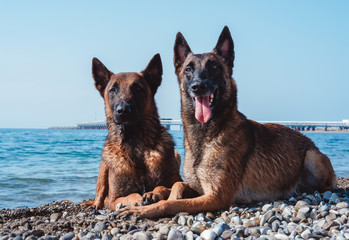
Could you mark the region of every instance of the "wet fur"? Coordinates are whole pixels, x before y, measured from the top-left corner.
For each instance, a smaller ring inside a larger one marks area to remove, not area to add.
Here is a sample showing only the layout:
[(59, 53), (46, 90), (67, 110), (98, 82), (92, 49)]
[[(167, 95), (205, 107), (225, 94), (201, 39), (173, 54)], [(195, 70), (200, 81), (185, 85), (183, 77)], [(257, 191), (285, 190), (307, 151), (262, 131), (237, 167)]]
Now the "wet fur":
[[(177, 181), (182, 181), (179, 174), (180, 158), (174, 147), (174, 143), (167, 131), (160, 123), (154, 98), (157, 88), (161, 84), (162, 66), (159, 53), (152, 58), (145, 70), (140, 73), (122, 73), (114, 74), (107, 69), (98, 59), (94, 58), (92, 70), (96, 88), (104, 99), (108, 131), (102, 155), (96, 190), (96, 198), (92, 203), (95, 207), (100, 208), (108, 204), (110, 209), (115, 210), (117, 203), (130, 206), (140, 204), (145, 201), (152, 202), (167, 198), (170, 192), (169, 188)], [(117, 113), (118, 106), (128, 105), (132, 110), (127, 116), (121, 119)]]
[[(302, 134), (284, 126), (275, 124), (260, 124), (247, 118), (237, 110), (237, 89), (234, 79), (231, 78), (234, 59), (234, 45), (228, 28), (224, 27), (215, 48), (211, 53), (193, 54), (183, 36), (178, 32), (174, 49), (175, 55), (174, 60), (180, 88), (182, 117), (185, 136), (185, 155), (184, 170), (185, 183), (177, 183), (173, 186), (169, 200), (160, 202), (149, 206), (126, 209), (119, 213), (124, 214), (131, 212), (144, 217), (156, 217), (173, 214), (184, 211), (192, 214), (204, 211), (214, 211), (226, 208), (234, 202), (270, 201), (296, 193), (332, 190), (336, 185), (334, 172), (329, 159), (321, 153), (311, 140)], [(196, 120), (194, 114), (195, 108), (190, 87), (192, 81), (206, 82), (208, 89), (214, 89), (216, 95), (210, 120), (203, 124)], [(190, 189), (198, 193), (198, 197), (187, 199), (181, 199), (186, 189)], [(217, 66), (212, 71), (208, 64), (212, 60)]]

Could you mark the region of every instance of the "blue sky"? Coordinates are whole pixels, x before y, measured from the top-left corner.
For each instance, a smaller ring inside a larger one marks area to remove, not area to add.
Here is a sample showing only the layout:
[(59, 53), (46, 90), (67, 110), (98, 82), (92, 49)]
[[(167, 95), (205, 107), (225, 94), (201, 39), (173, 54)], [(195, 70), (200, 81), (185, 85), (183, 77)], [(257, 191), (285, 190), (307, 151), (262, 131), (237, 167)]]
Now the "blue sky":
[(212, 51), (222, 29), (226, 25), (230, 28), (235, 44), (235, 57), (234, 77), (238, 86), (238, 102), (240, 111), (250, 119), (259, 120), (328, 120), (339, 121), (349, 118), (349, 1), (256, 1), (72, 1), (0, 1), (0, 128), (46, 128), (52, 126), (69, 126), (77, 123), (104, 119), (104, 102), (94, 87), (91, 75), (91, 59), (96, 56), (113, 72), (142, 71), (155, 53), (161, 53), (164, 71), (163, 81), (156, 96), (159, 112), (162, 117), (180, 118), (179, 91), (172, 61), (175, 36), (178, 31), (182, 32), (193, 51), (197, 53)]

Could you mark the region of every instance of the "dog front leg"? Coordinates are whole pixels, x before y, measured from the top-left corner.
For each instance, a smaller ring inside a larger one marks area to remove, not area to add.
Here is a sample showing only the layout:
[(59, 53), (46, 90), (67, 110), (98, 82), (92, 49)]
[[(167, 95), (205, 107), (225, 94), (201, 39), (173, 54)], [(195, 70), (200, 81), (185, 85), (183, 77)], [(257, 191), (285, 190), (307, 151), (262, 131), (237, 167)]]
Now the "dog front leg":
[(109, 203), (109, 209), (116, 211), (116, 206), (120, 203), (123, 205), (121, 206), (131, 207), (139, 205), (141, 205), (142, 200), (142, 196), (138, 193), (132, 193), (125, 197), (121, 197), (117, 198)]
[(142, 206), (132, 207), (122, 209), (117, 213), (121, 216), (132, 214), (136, 215), (143, 218), (153, 218), (169, 216), (173, 215), (179, 212), (187, 212), (190, 214), (196, 214), (202, 212), (206, 212), (211, 211), (211, 212), (228, 208), (230, 202), (214, 194), (208, 194), (198, 197), (189, 199), (169, 200), (164, 200), (154, 204), (146, 206)]
[(103, 158), (100, 165), (99, 175), (98, 176), (96, 190), (96, 197), (93, 206), (98, 209), (103, 207), (104, 205), (105, 198), (107, 197), (109, 187), (108, 182), (108, 166), (104, 163)]

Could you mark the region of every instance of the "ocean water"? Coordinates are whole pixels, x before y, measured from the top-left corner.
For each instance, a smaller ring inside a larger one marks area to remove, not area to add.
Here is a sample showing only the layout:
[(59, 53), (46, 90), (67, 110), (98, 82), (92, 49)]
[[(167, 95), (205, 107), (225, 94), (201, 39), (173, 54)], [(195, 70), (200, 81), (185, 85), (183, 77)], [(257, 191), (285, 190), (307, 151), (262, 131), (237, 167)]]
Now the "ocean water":
[[(67, 199), (77, 203), (85, 199), (95, 198), (95, 189), (102, 149), (107, 130), (66, 130), (44, 129), (0, 129), (0, 208), (33, 207), (45, 203)], [(336, 172), (337, 176), (349, 177), (349, 133), (306, 133), (315, 143), (321, 151), (329, 156)], [(170, 131), (176, 143), (176, 148), (184, 161), (183, 131)]]

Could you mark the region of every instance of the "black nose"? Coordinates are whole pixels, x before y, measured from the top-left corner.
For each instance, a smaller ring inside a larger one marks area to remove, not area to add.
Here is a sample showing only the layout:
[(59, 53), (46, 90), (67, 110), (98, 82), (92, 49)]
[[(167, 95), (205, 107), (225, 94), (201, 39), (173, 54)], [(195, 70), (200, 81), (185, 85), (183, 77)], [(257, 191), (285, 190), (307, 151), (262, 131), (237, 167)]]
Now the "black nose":
[(206, 83), (204, 82), (194, 82), (190, 87), (193, 92), (196, 93), (203, 92), (207, 90), (208, 88)]
[(128, 104), (119, 104), (116, 109), (116, 113), (120, 116), (126, 115), (131, 112), (131, 106)]

